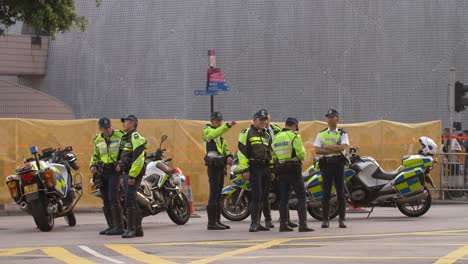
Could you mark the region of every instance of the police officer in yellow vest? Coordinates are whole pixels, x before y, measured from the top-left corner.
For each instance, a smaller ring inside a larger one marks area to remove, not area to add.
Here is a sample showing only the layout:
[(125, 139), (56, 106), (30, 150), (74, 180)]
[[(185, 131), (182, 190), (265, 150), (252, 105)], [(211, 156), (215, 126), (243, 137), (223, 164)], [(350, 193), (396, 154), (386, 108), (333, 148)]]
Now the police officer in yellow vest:
[[(269, 228), (274, 228), (272, 221), (271, 215), (271, 211), (269, 199), (270, 188), (273, 188), (273, 191), (277, 196), (279, 200), (280, 194), (279, 187), (279, 183), (278, 179), (274, 175), (272, 172), (272, 180), (271, 184), (266, 191), (267, 195), (264, 196), (263, 205), (263, 214), (265, 218), (265, 226)], [(268, 113), (268, 119), (266, 125), (267, 132), (269, 133), (273, 141), (276, 135), (281, 132), (282, 128), (280, 126), (271, 123), (271, 115), (272, 114)], [(298, 225), (291, 221), (290, 222), (289, 211), (288, 209), (288, 226), (292, 228), (298, 227)], [(274, 168), (269, 168), (272, 169)]]
[(126, 231), (122, 236), (122, 238), (130, 238), (143, 236), (143, 230), (141, 225), (142, 219), (141, 211), (137, 203), (136, 198), (137, 192), (141, 183), (146, 168), (145, 159), (147, 143), (145, 138), (140, 135), (136, 130), (138, 125), (138, 119), (133, 114), (121, 119), (123, 125), (123, 129), (126, 134), (123, 136), (121, 147), (120, 168), (124, 176), (125, 192), (125, 204), (127, 219), (127, 227)]
[(207, 207), (208, 219), (207, 230), (219, 230), (230, 229), (230, 227), (220, 222), (221, 208), (220, 202), (221, 194), (224, 183), (224, 177), (226, 173), (226, 164), (232, 165), (232, 156), (229, 150), (227, 143), (222, 136), (226, 132), (233, 126), (236, 125), (236, 121), (232, 121), (222, 124), (223, 120), (223, 115), (219, 112), (213, 112), (211, 115), (211, 124), (207, 124), (203, 131), (203, 140), (205, 152), (205, 164), (207, 167), (210, 189), (209, 199)]
[(113, 130), (110, 119), (106, 117), (103, 117), (99, 119), (98, 123), (101, 133), (96, 136), (94, 140), (94, 149), (90, 163), (90, 171), (96, 183), (97, 181), (96, 177), (100, 177), (100, 189), (104, 205), (103, 210), (108, 226), (105, 230), (99, 232), (100, 235), (120, 235), (124, 233), (124, 230), (122, 220), (122, 209), (119, 202), (119, 195), (120, 173), (116, 171), (116, 167), (118, 159), (119, 149), (124, 132), (120, 130)]
[(243, 129), (239, 136), (238, 151), (239, 169), (243, 171), (243, 178), (250, 181), (252, 188), (251, 194), (252, 196), (250, 207), (251, 221), (249, 232), (269, 231), (269, 228), (265, 227), (260, 224), (260, 220), (262, 211), (264, 195), (269, 195), (265, 191), (270, 180), (270, 163), (272, 159), (271, 150), (271, 138), (265, 127), (268, 117), (268, 113), (263, 109), (255, 113), (253, 117), (253, 124), (248, 128)]
[(332, 185), (334, 184), (336, 191), (338, 200), (339, 220), (339, 228), (346, 228), (345, 222), (346, 204), (346, 199), (344, 193), (344, 168), (346, 161), (344, 153), (349, 146), (349, 141), (347, 132), (342, 129), (338, 128), (339, 118), (339, 113), (334, 109), (329, 109), (326, 115), (328, 127), (320, 132), (317, 136), (314, 145), (316, 154), (320, 154), (319, 166), (322, 173), (323, 181), (322, 185), (324, 194), (322, 201), (322, 207), (323, 217), (322, 228), (329, 228), (329, 204)]
[[(274, 226), (272, 222), (271, 211), (269, 197), (270, 190), (272, 187), (274, 192), (276, 189), (278, 182), (275, 178), (274, 174), (275, 173), (271, 172), (271, 179), (270, 184), (267, 185), (267, 189), (265, 191), (266, 195), (264, 195), (263, 204), (263, 213), (265, 222), (265, 226), (269, 228), (274, 228)], [(265, 128), (266, 128), (272, 140), (274, 139), (275, 135), (276, 135), (281, 132), (281, 127), (275, 124), (271, 124), (271, 115), (272, 114), (268, 113), (268, 117)], [(263, 109), (261, 109), (267, 112), (269, 112), (267, 110)], [(279, 196), (279, 191), (278, 193), (278, 198)]]
[(302, 162), (305, 158), (306, 154), (301, 137), (298, 133), (299, 129), (299, 123), (296, 118), (288, 117), (285, 123), (285, 128), (275, 136), (272, 146), (274, 154), (275, 164), (275, 174), (279, 181), (280, 193), (280, 226), (279, 231), (282, 232), (293, 231), (293, 229), (288, 226), (288, 211), (289, 191), (291, 186), (297, 197), (297, 209), (299, 220), (299, 232), (308, 232), (315, 231), (307, 226), (306, 196), (303, 178), (302, 177)]

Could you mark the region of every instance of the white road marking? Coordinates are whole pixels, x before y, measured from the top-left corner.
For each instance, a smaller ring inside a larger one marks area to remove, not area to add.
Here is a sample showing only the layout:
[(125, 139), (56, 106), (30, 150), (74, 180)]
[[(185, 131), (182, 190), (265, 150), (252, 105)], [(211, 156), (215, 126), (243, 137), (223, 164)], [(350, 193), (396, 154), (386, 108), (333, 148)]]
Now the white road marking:
[(120, 261), (103, 255), (97, 252), (86, 246), (80, 245), (82, 246), (77, 246), (81, 249), (97, 257), (111, 262), (120, 264), (124, 264), (125, 262)]

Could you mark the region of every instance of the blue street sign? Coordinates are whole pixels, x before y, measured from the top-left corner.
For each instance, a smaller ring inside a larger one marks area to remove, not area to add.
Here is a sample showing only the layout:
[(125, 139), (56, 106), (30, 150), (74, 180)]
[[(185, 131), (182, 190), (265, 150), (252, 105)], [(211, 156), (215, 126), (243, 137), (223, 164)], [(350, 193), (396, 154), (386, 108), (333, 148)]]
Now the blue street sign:
[(215, 90), (195, 90), (194, 93), (196, 95), (203, 96), (212, 95), (216, 95), (219, 93)]
[(208, 82), (207, 90), (212, 91), (229, 91), (229, 86), (224, 82)]

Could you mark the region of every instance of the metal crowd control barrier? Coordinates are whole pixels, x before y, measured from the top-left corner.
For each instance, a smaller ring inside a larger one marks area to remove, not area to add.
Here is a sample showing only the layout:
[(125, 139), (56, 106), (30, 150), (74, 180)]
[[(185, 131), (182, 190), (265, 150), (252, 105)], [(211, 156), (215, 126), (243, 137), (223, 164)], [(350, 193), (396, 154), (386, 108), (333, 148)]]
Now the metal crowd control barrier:
[(441, 197), (443, 200), (448, 199), (456, 199), (463, 198), (468, 199), (468, 173), (467, 175), (468, 153), (445, 153), (438, 155), (438, 159), (441, 165), (440, 182)]

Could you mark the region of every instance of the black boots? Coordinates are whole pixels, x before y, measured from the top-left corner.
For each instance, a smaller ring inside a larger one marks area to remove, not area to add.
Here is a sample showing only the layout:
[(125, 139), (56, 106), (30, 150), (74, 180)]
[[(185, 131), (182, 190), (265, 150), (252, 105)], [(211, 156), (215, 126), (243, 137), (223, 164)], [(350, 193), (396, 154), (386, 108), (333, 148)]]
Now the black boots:
[(269, 228), (265, 227), (266, 226), (261, 225), (261, 217), (263, 210), (263, 205), (261, 204), (259, 209), (258, 218), (258, 230), (261, 231), (269, 231)]
[(122, 238), (132, 238), (136, 237), (136, 222), (137, 212), (136, 208), (132, 207), (126, 209), (127, 213), (127, 228), (125, 232), (122, 236)]
[(106, 221), (108, 225), (108, 228), (99, 232), (99, 235), (106, 235), (106, 233), (113, 229), (113, 224), (112, 213), (110, 208), (102, 207), (103, 211)]
[(339, 228), (345, 228), (347, 227), (344, 222), (345, 221), (346, 207), (346, 200), (338, 200), (338, 204), (339, 222)]
[(315, 230), (313, 229), (308, 227), (307, 222), (307, 211), (305, 206), (301, 206), (297, 209), (299, 220), (299, 227), (298, 231), (301, 232), (310, 232)]
[(279, 232), (289, 232), (294, 230), (288, 225), (289, 213), (289, 208), (284, 208), (280, 207), (279, 209), (280, 215), (280, 223)]
[(329, 201), (322, 200), (322, 218), (323, 218), (321, 227), (324, 228), (328, 228), (329, 226)]
[(110, 231), (106, 232), (106, 235), (122, 235), (125, 231), (123, 227), (123, 218), (122, 211), (121, 207), (112, 207), (111, 210), (112, 217), (113, 227)]
[(294, 228), (298, 227), (298, 225), (291, 221), (290, 220), (290, 214), (288, 209), (287, 211), (287, 223), (289, 227)]
[(220, 218), (221, 220), (221, 205), (219, 202), (216, 207), (217, 211), (216, 212), (216, 223), (221, 226), (225, 228), (226, 229), (230, 229), (230, 226), (226, 225), (222, 223), (221, 224)]
[(206, 208), (208, 216), (208, 219), (207, 230), (223, 230), (227, 229), (223, 226), (222, 226), (217, 223), (217, 214), (216, 212), (217, 210), (216, 206), (213, 206), (207, 205)]
[(137, 209), (136, 223), (136, 227), (135, 232), (136, 237), (143, 237), (144, 235), (143, 229), (142, 228), (142, 224), (143, 216), (140, 210)]
[(250, 208), (251, 220), (251, 224), (249, 230), (249, 232), (258, 232), (259, 230), (259, 209), (261, 209), (257, 206), (253, 206), (251, 203)]
[(265, 227), (270, 228), (274, 228), (274, 226), (272, 222), (271, 213), (271, 211), (269, 201), (265, 202), (262, 209), (265, 220)]

